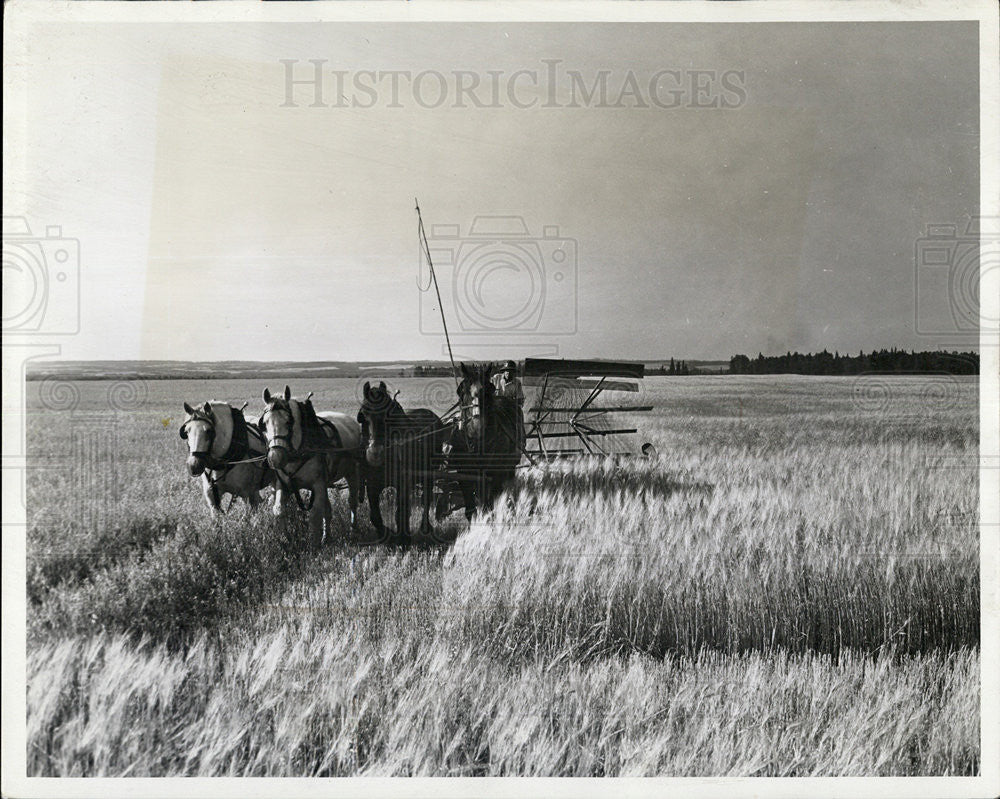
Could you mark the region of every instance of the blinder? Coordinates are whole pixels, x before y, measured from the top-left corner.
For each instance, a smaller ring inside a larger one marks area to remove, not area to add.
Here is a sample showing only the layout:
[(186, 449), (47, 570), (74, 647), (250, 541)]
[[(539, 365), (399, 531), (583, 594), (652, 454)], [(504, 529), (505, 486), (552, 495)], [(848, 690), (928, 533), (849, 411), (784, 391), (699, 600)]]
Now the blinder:
[[(294, 419), (290, 407), (280, 408), (271, 407), (270, 404), (259, 418), (257, 423), (258, 429), (261, 434), (268, 449), (283, 449), (290, 452), (294, 449), (291, 445), (292, 431), (294, 424)], [(276, 411), (281, 411), (287, 413), (289, 417), (289, 431), (285, 434), (279, 434), (269, 438), (266, 431), (266, 426), (265, 419), (268, 414)]]
[[(467, 425), (476, 422), (482, 424), (481, 419), (484, 415), (484, 408), (492, 400), (494, 387), (489, 375), (493, 370), (493, 364), (469, 367), (466, 363), (461, 363), (463, 378), (455, 390), (459, 400), (459, 416), (457, 422), (457, 429), (464, 432)], [(479, 389), (478, 396), (473, 396), (473, 389), (477, 384)]]
[[(214, 421), (209, 418), (203, 418), (197, 414), (188, 419), (180, 426), (179, 433), (179, 437), (183, 440), (188, 440), (187, 424), (194, 421), (202, 421), (208, 424), (207, 436), (210, 448), (215, 439), (216, 431)], [(189, 453), (196, 457), (206, 457), (209, 453), (199, 451)]]

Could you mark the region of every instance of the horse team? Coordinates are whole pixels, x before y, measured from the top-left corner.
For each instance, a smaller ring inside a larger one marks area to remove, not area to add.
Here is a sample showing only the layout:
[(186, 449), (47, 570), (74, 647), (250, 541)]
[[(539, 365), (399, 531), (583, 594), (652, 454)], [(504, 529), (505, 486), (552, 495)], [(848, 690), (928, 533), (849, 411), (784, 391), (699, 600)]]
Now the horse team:
[[(446, 499), (454, 489), (460, 492), (468, 520), (480, 509), (490, 509), (501, 491), (512, 481), (524, 447), (522, 410), (519, 401), (500, 394), (491, 378), (496, 370), (495, 364), (462, 365), (457, 391), (457, 417), (447, 422), (427, 408), (405, 410), (384, 384), (364, 383), (362, 403), (356, 414), (315, 411), (310, 398), (295, 398), (287, 385), (280, 396), (263, 389), (264, 412), (255, 424), (248, 422), (242, 411), (224, 402), (210, 401), (197, 408), (184, 402), (185, 418), (179, 433), (188, 445), (187, 467), (192, 476), (201, 478), (206, 501), (212, 512), (221, 512), (223, 494), (244, 499), (254, 508), (261, 503), (261, 490), (274, 487), (274, 514), (282, 514), (292, 502), (308, 513), (312, 546), (317, 547), (330, 537), (332, 509), (327, 489), (346, 480), (352, 529), (359, 527), (358, 510), (362, 494), (367, 497), (369, 518), (381, 542), (391, 538), (380, 511), (380, 496), (385, 488), (395, 489), (395, 539), (402, 545), (410, 543), (410, 514), (412, 493), (419, 487), (421, 499), (420, 537), (433, 535), (430, 513), (435, 486), (442, 487), (445, 499), (435, 511), (438, 519), (451, 510)], [(312, 495), (308, 505), (299, 493), (305, 488)]]

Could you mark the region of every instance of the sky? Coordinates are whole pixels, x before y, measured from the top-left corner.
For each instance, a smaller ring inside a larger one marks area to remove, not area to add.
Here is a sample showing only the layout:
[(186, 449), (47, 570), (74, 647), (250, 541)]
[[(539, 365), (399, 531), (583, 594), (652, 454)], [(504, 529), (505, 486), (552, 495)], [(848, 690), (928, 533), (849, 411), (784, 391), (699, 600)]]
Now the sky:
[[(915, 248), (930, 224), (964, 225), (979, 209), (978, 52), (975, 23), (414, 23), (32, 24), (25, 56), (5, 64), (5, 143), (4, 216), (23, 216), (49, 259), (59, 236), (79, 241), (79, 278), (52, 284), (35, 324), (73, 335), (54, 336), (65, 359), (386, 360), (446, 357), (438, 300), (421, 266), (414, 199), (419, 197), (456, 357), (569, 357), (727, 359), (736, 353), (964, 346), (975, 342), (946, 334), (956, 326), (949, 289), (914, 262)], [(320, 62), (321, 94), (317, 95), (312, 60)]]

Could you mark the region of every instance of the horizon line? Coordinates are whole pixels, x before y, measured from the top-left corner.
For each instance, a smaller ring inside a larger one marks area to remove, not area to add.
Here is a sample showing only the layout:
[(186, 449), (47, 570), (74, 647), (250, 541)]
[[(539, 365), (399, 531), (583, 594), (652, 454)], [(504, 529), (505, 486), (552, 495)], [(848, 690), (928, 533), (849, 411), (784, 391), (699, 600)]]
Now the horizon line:
[[(188, 358), (58, 358), (29, 361), (29, 366), (59, 363), (95, 363), (99, 362), (122, 363), (192, 363), (215, 364), (227, 363), (234, 364), (274, 363), (289, 364), (368, 364), (429, 363), (450, 365), (449, 359), (417, 358), (395, 358), (383, 360), (367, 359), (353, 359), (291, 360), (278, 358), (266, 359), (247, 359), (243, 358), (203, 360)], [(734, 357), (745, 355), (752, 360), (757, 356), (744, 353), (735, 353), (725, 357), (710, 357), (680, 356), (624, 358), (594, 356), (586, 358), (574, 357), (567, 360), (588, 360), (625, 361), (638, 363), (663, 362), (674, 360), (727, 363)], [(980, 354), (978, 346), (961, 349), (956, 348), (948, 349), (942, 347), (922, 349), (883, 346), (870, 349), (861, 348), (861, 352), (898, 351), (904, 352), (971, 353)], [(771, 355), (757, 351), (765, 357), (781, 357), (790, 353), (804, 355), (830, 352), (829, 347), (822, 350), (802, 352), (797, 350), (787, 350)], [(853, 350), (840, 351), (836, 347), (833, 352), (852, 357)], [(557, 356), (551, 356), (551, 360), (559, 360)]]

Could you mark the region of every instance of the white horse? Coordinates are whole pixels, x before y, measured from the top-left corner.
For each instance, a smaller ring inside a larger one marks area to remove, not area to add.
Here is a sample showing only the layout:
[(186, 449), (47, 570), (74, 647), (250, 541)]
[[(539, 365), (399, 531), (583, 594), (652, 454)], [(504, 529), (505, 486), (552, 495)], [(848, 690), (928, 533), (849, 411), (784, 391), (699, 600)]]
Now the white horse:
[(185, 402), (183, 406), (186, 416), (179, 433), (188, 445), (187, 467), (192, 477), (201, 476), (204, 496), (209, 508), (215, 513), (221, 513), (221, 496), (227, 493), (244, 499), (254, 508), (261, 503), (260, 490), (276, 482), (275, 474), (268, 466), (266, 460), (267, 451), (262, 435), (247, 422), (242, 411), (222, 401), (209, 401), (198, 409)]
[(308, 400), (292, 399), (290, 388), (286, 384), (283, 396), (272, 396), (267, 388), (263, 389), (264, 412), (258, 424), (265, 438), (268, 464), (277, 472), (278, 481), (275, 513), (279, 512), (287, 494), (291, 492), (298, 499), (300, 489), (310, 489), (313, 498), (309, 511), (313, 546), (318, 547), (328, 538), (332, 521), (332, 508), (326, 489), (345, 478), (348, 486), (352, 528), (356, 523), (361, 474), (359, 460), (361, 441), (361, 426), (355, 418), (347, 414), (335, 412), (316, 413)]

